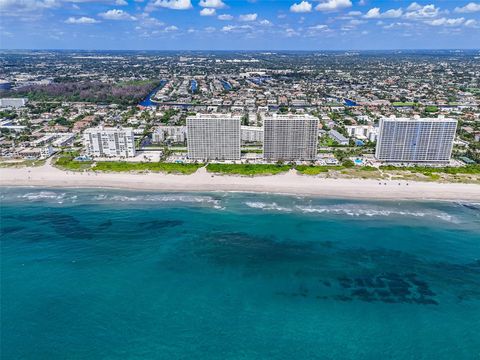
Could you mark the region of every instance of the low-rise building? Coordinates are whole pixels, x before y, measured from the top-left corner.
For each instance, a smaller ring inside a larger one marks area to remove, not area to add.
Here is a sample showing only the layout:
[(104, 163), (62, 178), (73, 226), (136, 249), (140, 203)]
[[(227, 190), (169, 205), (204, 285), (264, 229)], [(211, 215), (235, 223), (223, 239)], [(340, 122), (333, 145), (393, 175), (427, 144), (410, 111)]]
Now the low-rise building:
[(376, 141), (378, 134), (378, 127), (375, 127), (371, 125), (354, 125), (352, 126), (345, 126), (347, 132), (350, 137), (353, 137), (362, 140), (368, 140), (374, 142)]
[(262, 127), (250, 126), (241, 126), (241, 138), (242, 142), (253, 143), (259, 143), (263, 142), (264, 131)]
[(158, 126), (152, 134), (152, 141), (155, 143), (162, 143), (166, 142), (175, 143), (182, 143), (186, 141), (187, 135), (187, 126)]
[(348, 145), (350, 140), (336, 130), (330, 130), (328, 133), (328, 135), (340, 145)]

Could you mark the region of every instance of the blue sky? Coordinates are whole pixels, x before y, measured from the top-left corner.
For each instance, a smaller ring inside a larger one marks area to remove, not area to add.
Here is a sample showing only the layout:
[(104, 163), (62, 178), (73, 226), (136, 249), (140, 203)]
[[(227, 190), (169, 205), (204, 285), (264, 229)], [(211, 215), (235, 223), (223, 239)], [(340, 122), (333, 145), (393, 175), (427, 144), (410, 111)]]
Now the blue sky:
[(397, 0), (233, 0), (0, 0), (0, 48), (32, 49), (135, 49), (170, 50), (184, 49), (203, 50), (316, 50), (369, 49), (409, 49), (480, 48), (480, 1), (448, 0), (409, 1)]

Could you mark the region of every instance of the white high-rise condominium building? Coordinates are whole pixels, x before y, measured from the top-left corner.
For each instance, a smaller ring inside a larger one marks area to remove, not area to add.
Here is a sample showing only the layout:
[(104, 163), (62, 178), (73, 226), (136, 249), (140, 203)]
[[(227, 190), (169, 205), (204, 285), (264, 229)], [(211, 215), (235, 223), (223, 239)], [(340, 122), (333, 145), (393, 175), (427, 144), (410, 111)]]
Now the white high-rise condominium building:
[(228, 114), (198, 114), (194, 116), (187, 117), (187, 131), (188, 137), (187, 141), (188, 153), (188, 158), (196, 160), (239, 160), (241, 156), (240, 147), (241, 143), (240, 132), (241, 117)]
[(100, 127), (90, 128), (85, 130), (83, 136), (85, 149), (87, 154), (94, 157), (107, 157), (126, 158), (135, 156), (135, 147), (134, 134), (132, 128), (110, 128), (99, 126)]
[(319, 118), (305, 114), (292, 114), (284, 115), (274, 114), (264, 117), (264, 159), (268, 161), (304, 161), (315, 160), (317, 154), (318, 128)]
[(376, 159), (388, 162), (423, 162), (427, 163), (444, 162), (448, 162), (450, 159), (457, 126), (457, 120), (442, 117), (434, 118), (397, 118), (393, 117), (381, 119), (379, 125), (379, 132), (376, 149)]

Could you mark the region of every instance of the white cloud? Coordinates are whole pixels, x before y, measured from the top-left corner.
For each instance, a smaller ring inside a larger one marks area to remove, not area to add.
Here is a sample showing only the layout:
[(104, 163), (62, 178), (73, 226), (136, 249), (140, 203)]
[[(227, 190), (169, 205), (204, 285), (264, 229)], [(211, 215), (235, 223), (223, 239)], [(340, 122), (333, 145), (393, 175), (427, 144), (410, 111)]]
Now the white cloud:
[(99, 16), (107, 20), (136, 20), (136, 18), (132, 16), (128, 13), (122, 10), (118, 9), (113, 9), (105, 12), (104, 13), (100, 13)]
[(285, 31), (285, 35), (286, 37), (290, 37), (299, 36), (300, 34), (299, 32), (292, 28), (287, 28)]
[(73, 17), (69, 17), (65, 22), (65, 23), (70, 24), (90, 24), (99, 23), (99, 21), (89, 17), (81, 17), (77, 18)]
[(216, 14), (216, 10), (213, 8), (204, 8), (200, 11), (200, 15), (203, 16), (214, 16)]
[(351, 0), (323, 0), (314, 8), (318, 11), (337, 11), (342, 9), (351, 7), (353, 5), (352, 4)]
[(120, 6), (124, 6), (128, 5), (128, 2), (124, 0), (115, 0), (115, 5)]
[(480, 3), (477, 3), (471, 2), (466, 5), (462, 7), (456, 7), (454, 10), (455, 12), (460, 13), (468, 13), (479, 12), (480, 10)]
[(311, 12), (312, 10), (312, 4), (307, 1), (303, 1), (299, 3), (295, 3), (290, 6), (290, 11), (294, 13), (304, 13)]
[(439, 13), (439, 9), (434, 6), (436, 5), (431, 4), (423, 6), (419, 5), (419, 4), (415, 2), (410, 4), (410, 5), (407, 9), (406, 17), (410, 19), (419, 19), (432, 18), (437, 17)]
[(55, 0), (0, 0), (0, 10), (5, 11), (5, 10), (22, 11), (32, 11), (52, 8), (60, 6), (59, 1)]
[(203, 7), (219, 9), (221, 8), (225, 8), (226, 6), (226, 4), (221, 0), (202, 0), (199, 2), (199, 6)]
[(242, 25), (238, 26), (232, 25), (229, 25), (222, 27), (221, 31), (226, 32), (231, 32), (236, 31), (238, 32), (251, 30), (253, 29), (252, 26), (248, 25)]
[[(383, 26), (384, 29), (389, 29), (404, 28), (408, 28), (412, 26), (412, 23), (408, 22), (394, 22), (387, 25)], [(382, 25), (384, 24), (377, 23), (377, 25)]]
[(415, 2), (414, 2), (410, 4), (407, 9), (409, 11), (414, 11), (418, 10), (422, 8), (422, 6)]
[(472, 19), (468, 19), (470, 20), (465, 21), (464, 25), (467, 27), (473, 27), (477, 28), (478, 27), (477, 24), (478, 24), (476, 20)]
[(166, 32), (174, 32), (180, 29), (176, 26), (172, 25), (167, 27), (163, 30)]
[(466, 20), (463, 17), (459, 18), (441, 18), (427, 21), (427, 24), (434, 26), (449, 26), (453, 27), (462, 25), (465, 21)]
[(257, 13), (252, 13), (250, 14), (244, 14), (239, 16), (239, 19), (242, 21), (255, 21), (257, 19), (258, 15)]
[(211, 27), (207, 27), (203, 30), (205, 30), (205, 32), (210, 33), (212, 33), (216, 31), (216, 28), (214, 27), (209, 26)]
[(187, 10), (192, 8), (191, 0), (156, 0), (149, 4), (148, 8), (150, 9), (153, 7), (159, 7), (171, 9), (176, 10)]
[(262, 21), (261, 19), (260, 24), (264, 26), (269, 26), (273, 24), (268, 20), (266, 19), (263, 20)]
[(220, 20), (224, 21), (228, 21), (233, 19), (233, 16), (228, 14), (222, 14), (217, 17)]
[(148, 13), (144, 13), (139, 16), (139, 21), (142, 27), (151, 28), (153, 28), (162, 26), (166, 25), (164, 23), (153, 17), (151, 17)]
[(316, 31), (320, 30), (324, 30), (328, 29), (328, 26), (324, 24), (320, 24), (313, 26), (309, 27), (310, 30), (314, 30)]
[(353, 19), (349, 21), (349, 24), (353, 26), (357, 26), (365, 23), (367, 22), (364, 20)]
[(349, 16), (358, 16), (362, 15), (362, 12), (360, 11), (351, 11), (346, 14)]
[(403, 13), (402, 9), (392, 9), (388, 10), (383, 13), (381, 13), (380, 8), (376, 7), (369, 10), (364, 16), (364, 18), (370, 19), (387, 18), (397, 18), (401, 17)]

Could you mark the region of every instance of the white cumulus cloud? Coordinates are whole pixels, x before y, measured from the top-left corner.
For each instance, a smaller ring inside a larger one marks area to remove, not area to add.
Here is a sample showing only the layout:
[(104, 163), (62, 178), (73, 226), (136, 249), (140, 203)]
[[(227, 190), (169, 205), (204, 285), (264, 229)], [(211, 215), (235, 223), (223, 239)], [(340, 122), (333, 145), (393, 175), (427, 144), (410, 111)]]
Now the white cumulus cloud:
[(118, 9), (114, 9), (106, 11), (105, 13), (100, 13), (99, 16), (107, 20), (136, 20), (136, 18), (128, 13), (122, 10)]
[(213, 8), (204, 8), (200, 11), (200, 15), (203, 16), (214, 16), (216, 14), (216, 10)]
[(199, 2), (199, 6), (203, 7), (219, 9), (226, 7), (226, 4), (221, 0), (202, 0)]
[(115, 5), (120, 6), (124, 6), (128, 5), (128, 2), (125, 0), (115, 0)]
[(455, 12), (460, 13), (468, 13), (479, 12), (480, 10), (480, 3), (477, 3), (471, 2), (466, 5), (462, 7), (456, 7), (454, 10)]
[(171, 9), (176, 10), (187, 10), (192, 8), (191, 0), (156, 0), (149, 4), (149, 8), (155, 7), (159, 7)]
[(428, 24), (434, 26), (448, 26), (453, 27), (462, 25), (465, 21), (464, 17), (458, 18), (443, 18), (445, 17), (437, 19), (427, 21)]
[(379, 10), (381, 9), (377, 7), (369, 10), (364, 16), (364, 18), (370, 19), (387, 18), (397, 18), (401, 17), (403, 13), (402, 9), (392, 9), (388, 10), (383, 13)]
[(90, 24), (99, 23), (99, 21), (89, 17), (79, 17), (77, 18), (73, 17), (69, 17), (66, 21), (65, 19), (65, 23), (70, 24)]
[(468, 19), (470, 20), (465, 21), (464, 25), (467, 27), (476, 27), (474, 28), (478, 27), (478, 23), (477, 21), (473, 19)]
[(307, 13), (312, 11), (312, 4), (307, 1), (303, 1), (299, 3), (295, 3), (290, 6), (290, 11), (294, 13)]
[(323, 0), (314, 8), (318, 11), (337, 11), (342, 9), (351, 7), (353, 5), (352, 4), (351, 0)]
[(258, 15), (257, 13), (252, 13), (250, 14), (244, 14), (239, 16), (239, 19), (242, 21), (255, 21), (257, 19)]
[(5, 11), (5, 10), (20, 11), (33, 11), (52, 8), (60, 6), (60, 2), (57, 0), (0, 0), (0, 10)]
[(228, 21), (233, 19), (233, 16), (229, 14), (222, 14), (217, 17), (220, 20), (224, 21)]
[(415, 2), (414, 2), (410, 4), (410, 5), (407, 9), (406, 17), (412, 19), (421, 19), (432, 18), (437, 17), (439, 13), (439, 9), (433, 4), (422, 6)]

